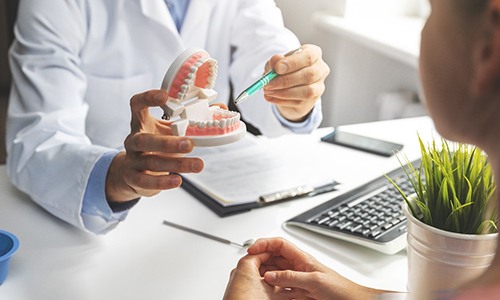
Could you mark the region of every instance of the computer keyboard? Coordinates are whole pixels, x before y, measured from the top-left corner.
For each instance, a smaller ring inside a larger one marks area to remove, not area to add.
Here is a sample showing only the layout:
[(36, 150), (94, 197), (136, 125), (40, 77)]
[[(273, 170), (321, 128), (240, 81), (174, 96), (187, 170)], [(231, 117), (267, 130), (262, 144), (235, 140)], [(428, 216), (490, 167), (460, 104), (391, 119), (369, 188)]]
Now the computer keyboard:
[[(375, 179), (309, 210), (285, 222), (285, 228), (296, 226), (322, 234), (354, 243), (388, 254), (394, 254), (406, 248), (406, 218), (402, 211), (403, 198), (384, 174), (383, 175)], [(408, 195), (413, 193), (413, 188), (407, 178), (403, 168), (399, 167), (386, 175), (396, 182), (401, 189)], [(420, 159), (412, 162), (415, 167), (419, 167)]]

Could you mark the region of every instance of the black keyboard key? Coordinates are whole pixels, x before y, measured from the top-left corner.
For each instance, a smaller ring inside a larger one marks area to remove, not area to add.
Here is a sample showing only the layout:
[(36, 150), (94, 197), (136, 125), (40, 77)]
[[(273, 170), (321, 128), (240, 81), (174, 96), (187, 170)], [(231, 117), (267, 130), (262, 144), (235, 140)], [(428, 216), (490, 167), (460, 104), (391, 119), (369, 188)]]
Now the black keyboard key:
[[(333, 202), (333, 198), (330, 205), (323, 205), (324, 209), (320, 210), (316, 209), (311, 211), (314, 215), (310, 214), (302, 222), (310, 223), (332, 233), (332, 236), (340, 234), (345, 237), (351, 235), (354, 239), (353, 241), (359, 240), (372, 241), (375, 243), (386, 243), (402, 236), (406, 231), (406, 218), (402, 212), (402, 206), (404, 199), (399, 192), (385, 177), (377, 179), (378, 185), (374, 185), (372, 189), (365, 191), (365, 194), (353, 194), (344, 198), (339, 198), (345, 201)], [(400, 168), (398, 173), (393, 171), (389, 176), (395, 180), (399, 186), (407, 195), (413, 193), (413, 188)], [(401, 175), (391, 175), (392, 173), (403, 174)], [(295, 219), (303, 216), (297, 216)]]

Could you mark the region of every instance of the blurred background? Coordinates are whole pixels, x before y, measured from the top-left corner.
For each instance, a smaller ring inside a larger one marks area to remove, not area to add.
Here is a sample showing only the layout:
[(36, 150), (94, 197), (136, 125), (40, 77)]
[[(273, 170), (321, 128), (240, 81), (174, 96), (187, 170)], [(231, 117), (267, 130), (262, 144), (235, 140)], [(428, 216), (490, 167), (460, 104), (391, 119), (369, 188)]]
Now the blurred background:
[(425, 111), (418, 96), (419, 87), (418, 78), (418, 60), (421, 29), (429, 12), (428, 0), (309, 0), (306, 5), (301, 0), (275, 0), (283, 13), (286, 26), (297, 34), (302, 43), (311, 43), (321, 46), (324, 57), (331, 69), (331, 73), (326, 82), (326, 90), (323, 98), (324, 126), (334, 126), (355, 123), (423, 115)]
[(13, 37), (12, 27), (15, 20), (15, 13), (17, 9), (18, 0), (0, 0), (0, 164), (5, 163), (5, 118), (7, 106), (7, 102), (11, 78), (7, 60), (7, 55), (8, 47)]

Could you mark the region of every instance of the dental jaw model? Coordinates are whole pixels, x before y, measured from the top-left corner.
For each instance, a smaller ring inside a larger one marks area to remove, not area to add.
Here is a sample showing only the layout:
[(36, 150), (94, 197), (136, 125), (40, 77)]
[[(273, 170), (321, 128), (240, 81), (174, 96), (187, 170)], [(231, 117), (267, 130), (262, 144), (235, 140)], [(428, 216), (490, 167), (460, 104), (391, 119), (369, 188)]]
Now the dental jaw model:
[(172, 121), (172, 135), (187, 136), (191, 138), (195, 146), (217, 146), (235, 142), (241, 139), (247, 130), (244, 123), (240, 121), (240, 114), (236, 112), (225, 110), (216, 106), (210, 107), (209, 103), (216, 99), (217, 93), (213, 88), (215, 84), (217, 73), (217, 63), (206, 51), (196, 48), (190, 48), (180, 54), (169, 68), (164, 78), (161, 88), (168, 92), (168, 102), (162, 108), (164, 112), (163, 119)]

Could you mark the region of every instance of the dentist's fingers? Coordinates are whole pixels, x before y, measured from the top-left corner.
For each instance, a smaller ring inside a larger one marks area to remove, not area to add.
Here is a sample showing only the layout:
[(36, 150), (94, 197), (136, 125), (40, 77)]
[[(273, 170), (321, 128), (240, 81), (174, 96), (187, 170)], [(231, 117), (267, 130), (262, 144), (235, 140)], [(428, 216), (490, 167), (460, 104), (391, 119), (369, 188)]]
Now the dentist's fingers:
[(300, 106), (304, 105), (306, 101), (314, 103), (318, 99), (319, 99), (325, 90), (325, 86), (322, 80), (312, 84), (290, 87), (285, 89), (277, 90), (265, 90), (264, 97), (265, 95), (266, 100), (275, 104), (292, 107), (296, 106)]
[(301, 47), (302, 51), (294, 53), (295, 54), (289, 56), (279, 55), (275, 55), (272, 57), (267, 65), (268, 70), (274, 69), (278, 75), (282, 75), (289, 74), (313, 65), (322, 58), (322, 51), (320, 47), (313, 45), (303, 45)]
[(167, 92), (164, 90), (148, 90), (148, 91), (134, 95), (130, 100), (131, 116), (131, 131), (140, 131), (142, 128), (145, 121), (150, 117), (149, 112), (149, 108), (163, 105), (167, 102), (168, 96)]
[(171, 173), (196, 173), (201, 172), (204, 166), (203, 161), (199, 158), (180, 156), (166, 156), (150, 153), (140, 153), (130, 162), (130, 166), (134, 169), (140, 172), (146, 171), (150, 172)]
[(139, 133), (132, 134), (127, 137), (124, 143), (125, 147), (128, 151), (154, 152), (171, 153), (187, 153), (191, 152), (194, 146), (192, 141), (186, 137), (182, 137), (167, 135), (158, 135), (156, 134), (139, 132)]

